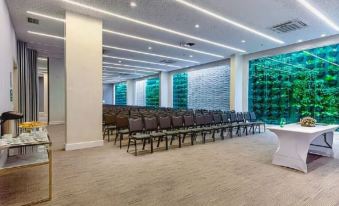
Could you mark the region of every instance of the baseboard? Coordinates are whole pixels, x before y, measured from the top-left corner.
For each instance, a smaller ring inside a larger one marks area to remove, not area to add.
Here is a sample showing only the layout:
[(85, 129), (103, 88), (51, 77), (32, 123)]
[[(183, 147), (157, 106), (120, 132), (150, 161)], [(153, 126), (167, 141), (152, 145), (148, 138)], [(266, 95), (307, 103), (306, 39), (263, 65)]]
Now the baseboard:
[(82, 149), (96, 147), (103, 146), (104, 142), (103, 140), (99, 140), (97, 141), (93, 141), (83, 142), (75, 143), (65, 144), (65, 149), (66, 151)]
[(65, 124), (65, 122), (63, 121), (51, 121), (50, 120), (49, 125), (56, 125)]

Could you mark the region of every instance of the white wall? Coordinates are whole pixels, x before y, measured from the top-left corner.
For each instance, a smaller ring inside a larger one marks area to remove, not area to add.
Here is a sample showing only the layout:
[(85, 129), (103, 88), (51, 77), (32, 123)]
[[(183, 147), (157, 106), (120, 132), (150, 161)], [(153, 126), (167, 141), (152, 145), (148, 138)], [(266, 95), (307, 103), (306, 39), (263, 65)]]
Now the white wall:
[(65, 66), (64, 59), (54, 58), (49, 58), (49, 93), (50, 91), (49, 98), (49, 108), (49, 118), (50, 124), (64, 124), (65, 122)]
[(0, 113), (10, 110), (13, 110), (13, 105), (10, 99), (10, 74), (12, 71), (14, 66), (14, 62), (16, 62), (16, 39), (15, 32), (11, 23), (10, 17), (8, 11), (7, 6), (4, 0), (0, 0)]
[(103, 84), (103, 103), (106, 104), (113, 104), (113, 84)]

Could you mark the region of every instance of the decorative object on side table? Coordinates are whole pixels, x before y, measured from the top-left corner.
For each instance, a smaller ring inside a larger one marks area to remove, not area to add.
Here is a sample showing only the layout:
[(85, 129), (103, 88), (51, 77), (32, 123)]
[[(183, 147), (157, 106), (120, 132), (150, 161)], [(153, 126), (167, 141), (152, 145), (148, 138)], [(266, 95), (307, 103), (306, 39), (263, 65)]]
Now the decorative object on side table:
[(305, 117), (300, 120), (300, 125), (304, 127), (315, 127), (316, 125), (316, 120), (314, 118), (310, 117)]

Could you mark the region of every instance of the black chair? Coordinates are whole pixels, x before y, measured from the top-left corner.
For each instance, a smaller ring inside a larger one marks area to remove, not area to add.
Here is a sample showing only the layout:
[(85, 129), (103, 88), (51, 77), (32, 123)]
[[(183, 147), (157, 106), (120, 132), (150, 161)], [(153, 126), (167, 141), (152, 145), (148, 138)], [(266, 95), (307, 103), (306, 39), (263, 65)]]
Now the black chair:
[(255, 124), (256, 123), (252, 122), (251, 121), (250, 113), (249, 112), (245, 112), (244, 115), (245, 122), (248, 123), (249, 127), (250, 127), (248, 132), (254, 134), (255, 132), (255, 127), (254, 129), (255, 125)]
[(176, 136), (177, 138), (178, 136), (179, 144), (179, 148), (181, 148), (181, 135), (180, 130), (183, 126), (183, 120), (182, 116), (171, 116), (171, 118), (172, 130), (168, 131), (165, 131), (166, 136), (167, 135), (170, 135), (171, 137), (170, 145), (172, 145), (172, 143)]
[[(245, 131), (246, 136), (247, 134), (248, 136), (248, 127), (252, 125), (251, 124), (246, 122), (244, 116), (245, 115), (241, 112), (238, 112), (237, 115), (237, 122), (239, 126), (238, 127), (237, 133), (239, 132), (241, 136)], [(243, 131), (240, 130), (243, 129)]]
[(183, 134), (182, 142), (184, 143), (186, 136), (189, 135), (191, 136), (191, 145), (195, 144), (194, 143), (194, 139), (196, 132), (195, 134), (194, 127), (195, 129), (194, 117), (192, 113), (184, 115), (184, 128), (181, 133)]
[(225, 113), (221, 115), (222, 120), (221, 131), (221, 138), (224, 139), (225, 135), (224, 136), (225, 130), (227, 133), (228, 131), (231, 138), (233, 137), (233, 127), (230, 121), (230, 113), (228, 112)]
[(103, 124), (104, 129), (103, 134), (103, 139), (104, 141), (106, 134), (108, 137), (108, 141), (110, 141), (110, 134), (114, 134), (113, 133), (116, 129), (116, 115), (110, 114), (104, 114), (103, 119), (104, 117), (103, 121), (104, 119), (104, 126)]
[[(160, 145), (160, 142), (164, 137), (166, 141), (166, 150), (168, 150), (168, 139), (165, 133), (161, 132), (158, 131), (158, 122), (156, 117), (154, 116), (152, 117), (145, 117), (144, 120), (145, 127), (145, 131), (148, 132), (153, 139), (158, 139), (158, 142), (157, 147), (161, 146)], [(144, 141), (144, 145), (143, 148), (145, 146), (145, 142)]]
[(123, 135), (128, 134), (129, 134), (129, 128), (128, 130), (129, 125), (128, 116), (124, 116), (126, 115), (122, 116), (117, 116), (116, 119), (116, 135), (114, 143), (115, 145), (118, 138), (119, 136), (120, 145), (120, 149), (122, 146)]
[(130, 144), (133, 143), (135, 147), (135, 156), (137, 156), (137, 141), (142, 141), (143, 143), (143, 151), (145, 146), (145, 144), (147, 139), (150, 143), (151, 149), (151, 153), (153, 153), (153, 138), (149, 135), (151, 134), (145, 134), (144, 131), (144, 127), (142, 118), (129, 118), (129, 138), (127, 152), (129, 151)]
[(261, 121), (257, 121), (257, 120), (256, 116), (254, 112), (250, 112), (250, 115), (251, 123), (254, 123), (255, 124), (255, 128), (258, 128), (259, 130), (259, 134), (261, 131), (261, 129), (260, 128), (262, 124), (264, 127), (264, 133), (266, 129), (266, 127), (265, 122)]
[(240, 128), (240, 124), (239, 126), (237, 116), (235, 112), (230, 112), (230, 123), (232, 126), (232, 137), (233, 135), (233, 128), (237, 128), (236, 133), (239, 137), (240, 135), (240, 131), (239, 133)]

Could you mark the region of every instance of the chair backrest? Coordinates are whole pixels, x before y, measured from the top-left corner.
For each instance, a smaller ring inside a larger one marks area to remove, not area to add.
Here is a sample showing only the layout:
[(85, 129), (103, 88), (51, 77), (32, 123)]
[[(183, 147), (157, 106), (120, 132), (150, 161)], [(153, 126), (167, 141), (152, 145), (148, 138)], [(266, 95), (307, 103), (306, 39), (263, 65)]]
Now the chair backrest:
[(203, 126), (205, 123), (205, 119), (203, 115), (199, 114), (195, 116), (195, 122), (197, 126)]
[(108, 125), (115, 125), (116, 123), (116, 115), (106, 114), (104, 116), (104, 123)]
[(171, 120), (170, 116), (160, 116), (158, 117), (159, 125), (160, 129), (162, 130), (166, 130), (171, 128)]
[(128, 116), (122, 116), (118, 115), (120, 116), (116, 116), (116, 128), (119, 129), (127, 129), (129, 125)]
[(154, 115), (153, 117), (144, 117), (144, 123), (146, 132), (147, 131), (156, 131), (158, 128), (158, 124), (157, 119)]
[(222, 122), (222, 118), (220, 113), (213, 113), (213, 120), (215, 124), (220, 124)]
[(173, 116), (171, 117), (172, 123), (172, 127), (175, 128), (179, 128), (183, 126), (183, 120), (182, 116)]
[(223, 114), (222, 115), (222, 122), (225, 123), (230, 123), (229, 117), (229, 113), (225, 113)]
[(233, 123), (237, 122), (237, 120), (236, 113), (232, 112), (230, 114), (230, 122)]
[(191, 115), (184, 115), (184, 126), (187, 127), (193, 127), (194, 125), (194, 119), (193, 115), (189, 114)]
[(244, 114), (244, 118), (246, 122), (250, 122), (251, 120), (250, 113), (249, 112), (245, 112)]
[(142, 118), (130, 118), (128, 119), (129, 125), (129, 132), (132, 133), (138, 132), (142, 132), (144, 127), (143, 123)]
[(242, 112), (239, 112), (235, 115), (237, 115), (237, 122), (244, 122), (244, 116)]
[(204, 116), (204, 120), (206, 125), (210, 125), (213, 124), (213, 116), (211, 114), (207, 113), (205, 113)]
[(256, 116), (254, 112), (250, 112), (250, 117), (251, 121), (256, 121), (257, 120)]

